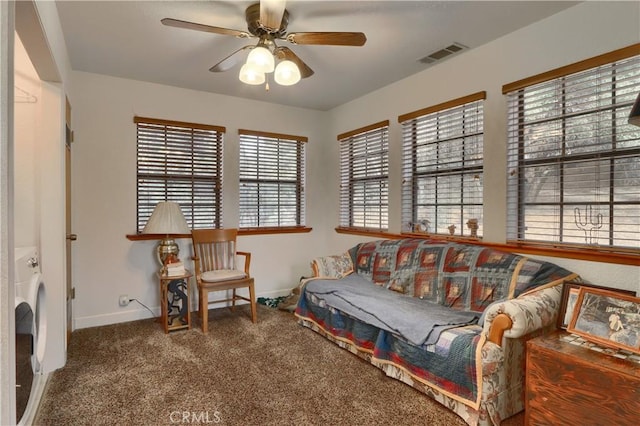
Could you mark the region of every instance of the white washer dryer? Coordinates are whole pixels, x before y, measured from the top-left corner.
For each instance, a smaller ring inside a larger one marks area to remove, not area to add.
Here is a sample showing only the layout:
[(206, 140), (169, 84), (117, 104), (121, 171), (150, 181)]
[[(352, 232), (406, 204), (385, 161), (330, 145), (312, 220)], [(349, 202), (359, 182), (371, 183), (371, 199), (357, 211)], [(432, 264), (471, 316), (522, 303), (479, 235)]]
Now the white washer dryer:
[(38, 250), (34, 247), (21, 247), (15, 249), (15, 298), (16, 320), (16, 333), (33, 335), (31, 364), (34, 373), (40, 373), (46, 347), (47, 324), (46, 305), (46, 291), (39, 265)]
[(31, 424), (33, 420), (48, 377), (42, 370), (43, 363), (47, 341), (47, 295), (39, 264), (38, 252), (36, 247), (20, 247), (15, 249), (15, 297), (16, 361), (16, 383), (21, 387), (16, 389), (16, 404), (18, 425)]

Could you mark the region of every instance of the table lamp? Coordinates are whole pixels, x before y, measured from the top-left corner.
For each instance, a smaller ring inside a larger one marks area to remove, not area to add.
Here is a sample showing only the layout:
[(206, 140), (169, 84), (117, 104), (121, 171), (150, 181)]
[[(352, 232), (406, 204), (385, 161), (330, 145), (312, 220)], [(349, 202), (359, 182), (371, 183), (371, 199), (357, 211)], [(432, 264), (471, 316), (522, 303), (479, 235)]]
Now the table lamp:
[(157, 258), (163, 267), (170, 256), (177, 258), (179, 252), (179, 248), (171, 234), (188, 234), (191, 232), (184, 217), (178, 203), (165, 201), (167, 202), (160, 202), (156, 205), (152, 214), (142, 232), (144, 234), (164, 234), (165, 238), (161, 239), (157, 247)]

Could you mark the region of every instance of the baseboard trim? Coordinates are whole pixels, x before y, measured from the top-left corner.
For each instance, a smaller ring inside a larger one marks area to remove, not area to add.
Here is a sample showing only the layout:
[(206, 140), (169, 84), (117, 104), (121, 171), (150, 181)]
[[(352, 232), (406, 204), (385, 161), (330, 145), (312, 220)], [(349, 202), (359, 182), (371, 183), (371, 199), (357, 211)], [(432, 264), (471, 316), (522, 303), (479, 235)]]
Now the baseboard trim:
[[(156, 307), (150, 308), (154, 313), (153, 317), (148, 310), (141, 306), (133, 310), (129, 310), (122, 312), (116, 312), (105, 314), (80, 317), (76, 317), (74, 320), (74, 330), (78, 329), (94, 327), (124, 322), (128, 322), (138, 320), (151, 318), (160, 316), (160, 308)], [(137, 304), (134, 300), (130, 304)]]
[[(131, 301), (129, 306), (139, 305), (134, 309), (128, 309), (122, 312), (115, 312), (97, 315), (83, 316), (74, 318), (74, 330), (80, 329), (133, 321), (151, 318), (160, 316), (160, 306), (148, 307), (153, 311), (154, 315), (135, 301)], [(288, 295), (292, 291), (289, 289), (275, 290), (259, 293), (256, 297), (274, 298)], [(191, 311), (198, 311), (198, 306), (196, 298), (191, 297)], [(224, 305), (220, 304), (218, 305), (213, 305), (210, 307), (221, 307)], [(242, 304), (248, 302), (239, 302), (236, 304)]]

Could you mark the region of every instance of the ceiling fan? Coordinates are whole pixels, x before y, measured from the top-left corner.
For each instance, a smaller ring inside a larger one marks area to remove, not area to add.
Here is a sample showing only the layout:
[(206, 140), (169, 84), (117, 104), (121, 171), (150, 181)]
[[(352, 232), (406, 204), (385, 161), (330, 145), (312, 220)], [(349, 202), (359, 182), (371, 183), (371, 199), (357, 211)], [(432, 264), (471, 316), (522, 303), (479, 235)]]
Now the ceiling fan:
[[(225, 35), (230, 35), (239, 38), (258, 38), (257, 44), (244, 46), (229, 55), (210, 68), (210, 72), (221, 72), (229, 70), (238, 62), (241, 52), (250, 51), (247, 61), (240, 71), (240, 80), (249, 84), (262, 84), (265, 80), (265, 73), (275, 72), (275, 81), (283, 85), (295, 84), (301, 78), (307, 78), (314, 74), (313, 70), (289, 48), (285, 46), (278, 46), (276, 41), (283, 40), (293, 44), (310, 45), (363, 46), (366, 41), (365, 33), (358, 32), (301, 32), (287, 33), (287, 28), (289, 21), (289, 13), (285, 8), (286, 0), (263, 0), (247, 7), (245, 14), (248, 31), (235, 30), (169, 18), (161, 19), (163, 25)], [(274, 68), (275, 57), (279, 62), (278, 67)]]

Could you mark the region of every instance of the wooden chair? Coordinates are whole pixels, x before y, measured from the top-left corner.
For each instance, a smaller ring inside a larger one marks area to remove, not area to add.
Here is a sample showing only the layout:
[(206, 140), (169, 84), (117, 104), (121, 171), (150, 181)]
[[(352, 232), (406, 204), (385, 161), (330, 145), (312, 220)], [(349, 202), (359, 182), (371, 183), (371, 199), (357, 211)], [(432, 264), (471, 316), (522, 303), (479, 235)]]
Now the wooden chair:
[[(192, 231), (192, 238), (194, 254), (195, 274), (199, 295), (199, 312), (203, 333), (208, 333), (208, 309), (210, 303), (219, 303), (231, 301), (231, 310), (234, 310), (236, 301), (243, 300), (250, 302), (252, 322), (257, 323), (257, 316), (254, 281), (249, 272), (251, 256), (249, 252), (236, 252), (236, 245), (237, 229), (199, 229)], [(209, 292), (232, 290), (232, 298), (216, 300), (209, 302), (208, 297)], [(244, 271), (237, 269), (236, 260), (236, 255), (245, 256)], [(239, 288), (249, 288), (249, 298), (241, 296), (235, 292)]]

